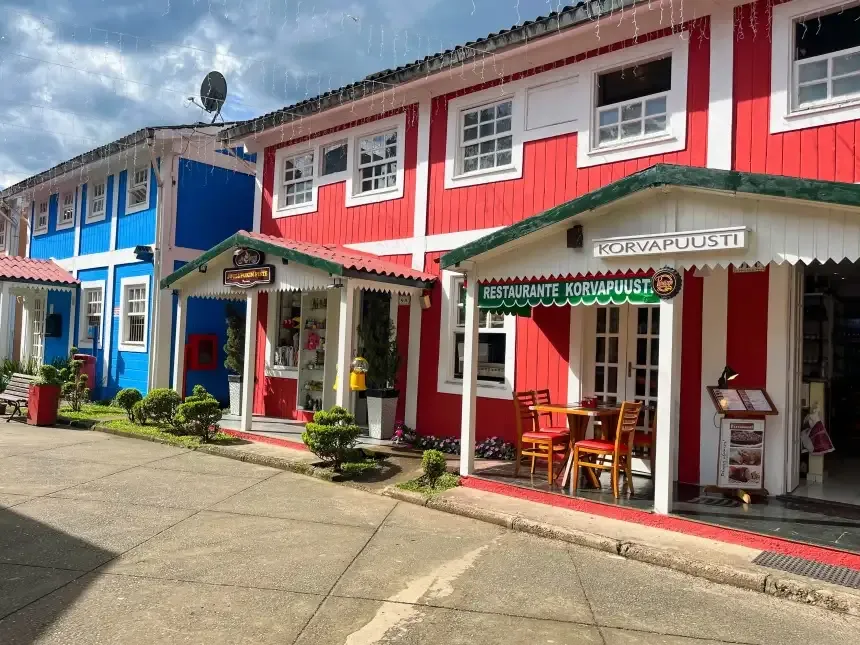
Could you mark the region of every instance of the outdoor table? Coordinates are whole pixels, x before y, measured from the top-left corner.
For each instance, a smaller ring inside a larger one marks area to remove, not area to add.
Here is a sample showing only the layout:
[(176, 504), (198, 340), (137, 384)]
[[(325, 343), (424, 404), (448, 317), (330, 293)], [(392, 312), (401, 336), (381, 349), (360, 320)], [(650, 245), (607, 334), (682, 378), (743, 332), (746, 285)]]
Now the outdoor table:
[[(569, 404), (557, 404), (549, 403), (530, 406), (531, 410), (538, 412), (546, 412), (563, 414), (567, 415), (570, 432), (570, 439), (569, 454), (565, 467), (561, 486), (566, 485), (572, 464), (574, 443), (585, 439), (588, 425), (590, 419), (601, 420), (603, 427), (611, 428), (620, 411), (620, 407), (614, 406), (603, 406), (595, 408), (584, 407), (577, 403)], [(593, 469), (584, 468), (586, 475), (594, 487), (600, 488), (600, 482)]]

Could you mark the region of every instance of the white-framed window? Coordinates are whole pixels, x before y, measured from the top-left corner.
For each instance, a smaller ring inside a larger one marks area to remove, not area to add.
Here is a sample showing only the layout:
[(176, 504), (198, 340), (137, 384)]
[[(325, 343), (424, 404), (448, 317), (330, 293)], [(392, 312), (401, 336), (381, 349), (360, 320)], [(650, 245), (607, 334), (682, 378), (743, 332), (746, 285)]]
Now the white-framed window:
[(82, 348), (92, 348), (94, 344), (101, 346), (101, 340), (104, 310), (104, 281), (86, 281), (81, 283), (81, 299), (79, 317), (79, 323), (78, 346)]
[(461, 174), (483, 171), (506, 167), (512, 165), (512, 150), (513, 146), (512, 125), (513, 100), (509, 98), (491, 104), (463, 110), (461, 114), (459, 164)]
[(398, 176), (398, 152), (400, 144), (398, 140), (398, 133), (396, 129), (358, 138), (357, 153), (357, 173), (355, 194), (362, 195), (389, 190), (396, 188)]
[(302, 293), (298, 291), (288, 291), (270, 295), (270, 305), (268, 309), (267, 338), (267, 358), (266, 370), (268, 376), (296, 378), (301, 354), (301, 348), (302, 314), (301, 309)]
[(280, 194), (281, 202), (278, 208), (289, 208), (312, 202), (313, 196), (314, 151), (309, 151), (285, 159), (283, 164), (282, 187)]
[(671, 90), (671, 55), (599, 74), (595, 80), (596, 111), (595, 120), (597, 126), (594, 147), (612, 146), (622, 143), (641, 140), (666, 133), (668, 128), (667, 107), (668, 97)]
[(127, 171), (127, 186), (126, 214), (140, 211), (148, 208), (150, 196), (149, 197), (150, 185), (150, 169), (148, 165), (140, 168), (131, 169)]
[(106, 180), (90, 182), (88, 189), (88, 200), (89, 204), (86, 222), (96, 222), (104, 220), (106, 216), (107, 184)]
[(30, 358), (38, 365), (42, 365), (44, 360), (44, 332), (46, 313), (46, 296), (38, 295), (33, 298), (31, 306), (31, 313)]
[(796, 0), (773, 7), (771, 132), (780, 132), (860, 119), (860, 31), (857, 26), (860, 21), (860, 3), (847, 1)]
[(41, 234), (47, 232), (48, 228), (49, 210), (49, 201), (47, 199), (36, 204), (35, 209), (33, 234)]
[(120, 285), (121, 304), (120, 308), (119, 351), (147, 352), (147, 341), (149, 293), (149, 278), (145, 276), (122, 278)]
[(8, 222), (4, 220), (0, 222), (0, 252), (7, 252), (7, 238)]
[[(515, 363), (516, 317), (478, 310), (479, 337), (477, 349), (478, 355), (478, 396), (508, 399), (512, 397)], [(443, 302), (438, 380), (438, 392), (461, 394), (464, 362), (465, 328), (465, 285), (463, 277), (455, 273), (444, 271), (442, 280)]]
[(67, 229), (73, 227), (75, 223), (75, 194), (74, 189), (60, 194), (57, 222), (57, 230)]
[(581, 93), (580, 100), (588, 100), (581, 113), (589, 115), (587, 121), (580, 130), (577, 142), (577, 167), (586, 167), (682, 150), (686, 147), (688, 64), (690, 39), (671, 35), (653, 41), (589, 59), (580, 64), (584, 76), (589, 79), (590, 91)]
[(348, 140), (341, 140), (330, 144), (321, 146), (320, 157), (320, 176), (325, 177), (346, 172), (348, 165)]

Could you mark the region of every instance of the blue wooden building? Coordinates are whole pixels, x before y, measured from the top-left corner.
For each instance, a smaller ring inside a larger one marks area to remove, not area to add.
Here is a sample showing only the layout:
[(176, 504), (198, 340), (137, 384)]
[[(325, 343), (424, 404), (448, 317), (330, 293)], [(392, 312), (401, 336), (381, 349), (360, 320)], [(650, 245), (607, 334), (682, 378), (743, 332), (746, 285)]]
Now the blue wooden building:
[[(222, 126), (197, 125), (146, 128), (75, 158), (0, 192), (0, 199), (17, 201), (29, 215), (28, 258), (53, 259), (81, 281), (77, 292), (33, 291), (23, 302), (21, 357), (47, 363), (67, 355), (71, 346), (95, 357), (96, 375), (91, 397), (95, 400), (112, 398), (121, 388), (134, 387), (145, 393), (153, 387), (169, 387), (172, 381), (172, 331), (176, 305), (173, 293), (158, 290), (158, 281), (236, 231), (253, 227), (256, 159), (241, 149), (218, 149), (217, 135)], [(187, 391), (200, 382), (221, 400), (228, 398), (223, 352), (226, 330), (224, 301), (198, 299), (188, 304), (188, 338), (205, 359), (186, 361), (185, 383)]]

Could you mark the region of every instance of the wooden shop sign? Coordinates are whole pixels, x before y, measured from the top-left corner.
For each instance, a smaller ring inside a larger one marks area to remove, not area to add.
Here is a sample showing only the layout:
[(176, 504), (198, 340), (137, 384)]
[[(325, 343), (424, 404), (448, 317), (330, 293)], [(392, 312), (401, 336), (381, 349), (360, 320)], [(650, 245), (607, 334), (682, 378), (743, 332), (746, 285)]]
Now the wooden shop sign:
[(223, 276), (223, 282), (225, 286), (230, 286), (244, 288), (248, 288), (260, 285), (266, 285), (274, 283), (274, 266), (270, 265), (247, 268), (230, 268), (224, 269)]
[(670, 233), (653, 234), (597, 239), (593, 241), (594, 257), (609, 258), (643, 255), (664, 255), (668, 254), (746, 249), (748, 244), (748, 231), (745, 226)]

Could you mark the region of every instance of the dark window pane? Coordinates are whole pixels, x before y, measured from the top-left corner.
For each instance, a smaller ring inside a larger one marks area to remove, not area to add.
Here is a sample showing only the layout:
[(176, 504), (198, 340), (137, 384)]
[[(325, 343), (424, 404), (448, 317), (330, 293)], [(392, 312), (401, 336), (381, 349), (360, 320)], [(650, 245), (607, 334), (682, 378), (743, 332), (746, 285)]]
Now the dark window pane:
[(620, 308), (616, 307), (609, 308), (609, 333), (615, 334), (619, 333)]
[(640, 338), (637, 339), (636, 356), (636, 364), (642, 366), (647, 365), (647, 339)]
[(618, 363), (618, 353), (619, 341), (618, 337), (609, 337), (609, 344), (608, 363)]
[(650, 379), (649, 396), (656, 399), (658, 392), (658, 370), (650, 370)]
[(651, 334), (659, 335), (660, 311), (659, 307), (651, 307)]
[(857, 25), (860, 20), (860, 7), (855, 6), (850, 8), (840, 7), (828, 15), (817, 16), (808, 18), (804, 21), (798, 21), (795, 26), (795, 60), (801, 60), (860, 46), (860, 30)]
[(664, 58), (631, 66), (598, 76), (598, 107), (609, 105), (671, 90), (671, 56)]
[(609, 367), (607, 375), (608, 377), (606, 390), (609, 391), (613, 391), (613, 392), (618, 390), (618, 367)]
[(637, 309), (637, 333), (643, 335), (648, 334), (648, 319), (649, 307), (641, 307)]
[(596, 337), (596, 343), (595, 362), (601, 363), (606, 361), (606, 341), (605, 337)]
[(646, 391), (646, 371), (642, 369), (635, 369), (635, 396), (644, 396)]
[(605, 392), (605, 368), (602, 366), (596, 366), (595, 371), (595, 392)]
[(606, 334), (606, 309), (602, 307), (597, 309), (597, 334)]
[[(504, 374), (506, 339), (506, 334), (493, 333), (495, 334), (479, 334), (478, 357), (478, 381), (504, 383), (505, 379)], [(454, 374), (456, 378), (463, 378), (465, 333), (455, 333), (454, 361)]]
[(651, 340), (651, 350), (650, 363), (653, 367), (659, 365), (659, 338), (655, 338)]
[(322, 175), (327, 175), (345, 171), (347, 168), (347, 144), (344, 143), (336, 147), (325, 149), (323, 156)]

